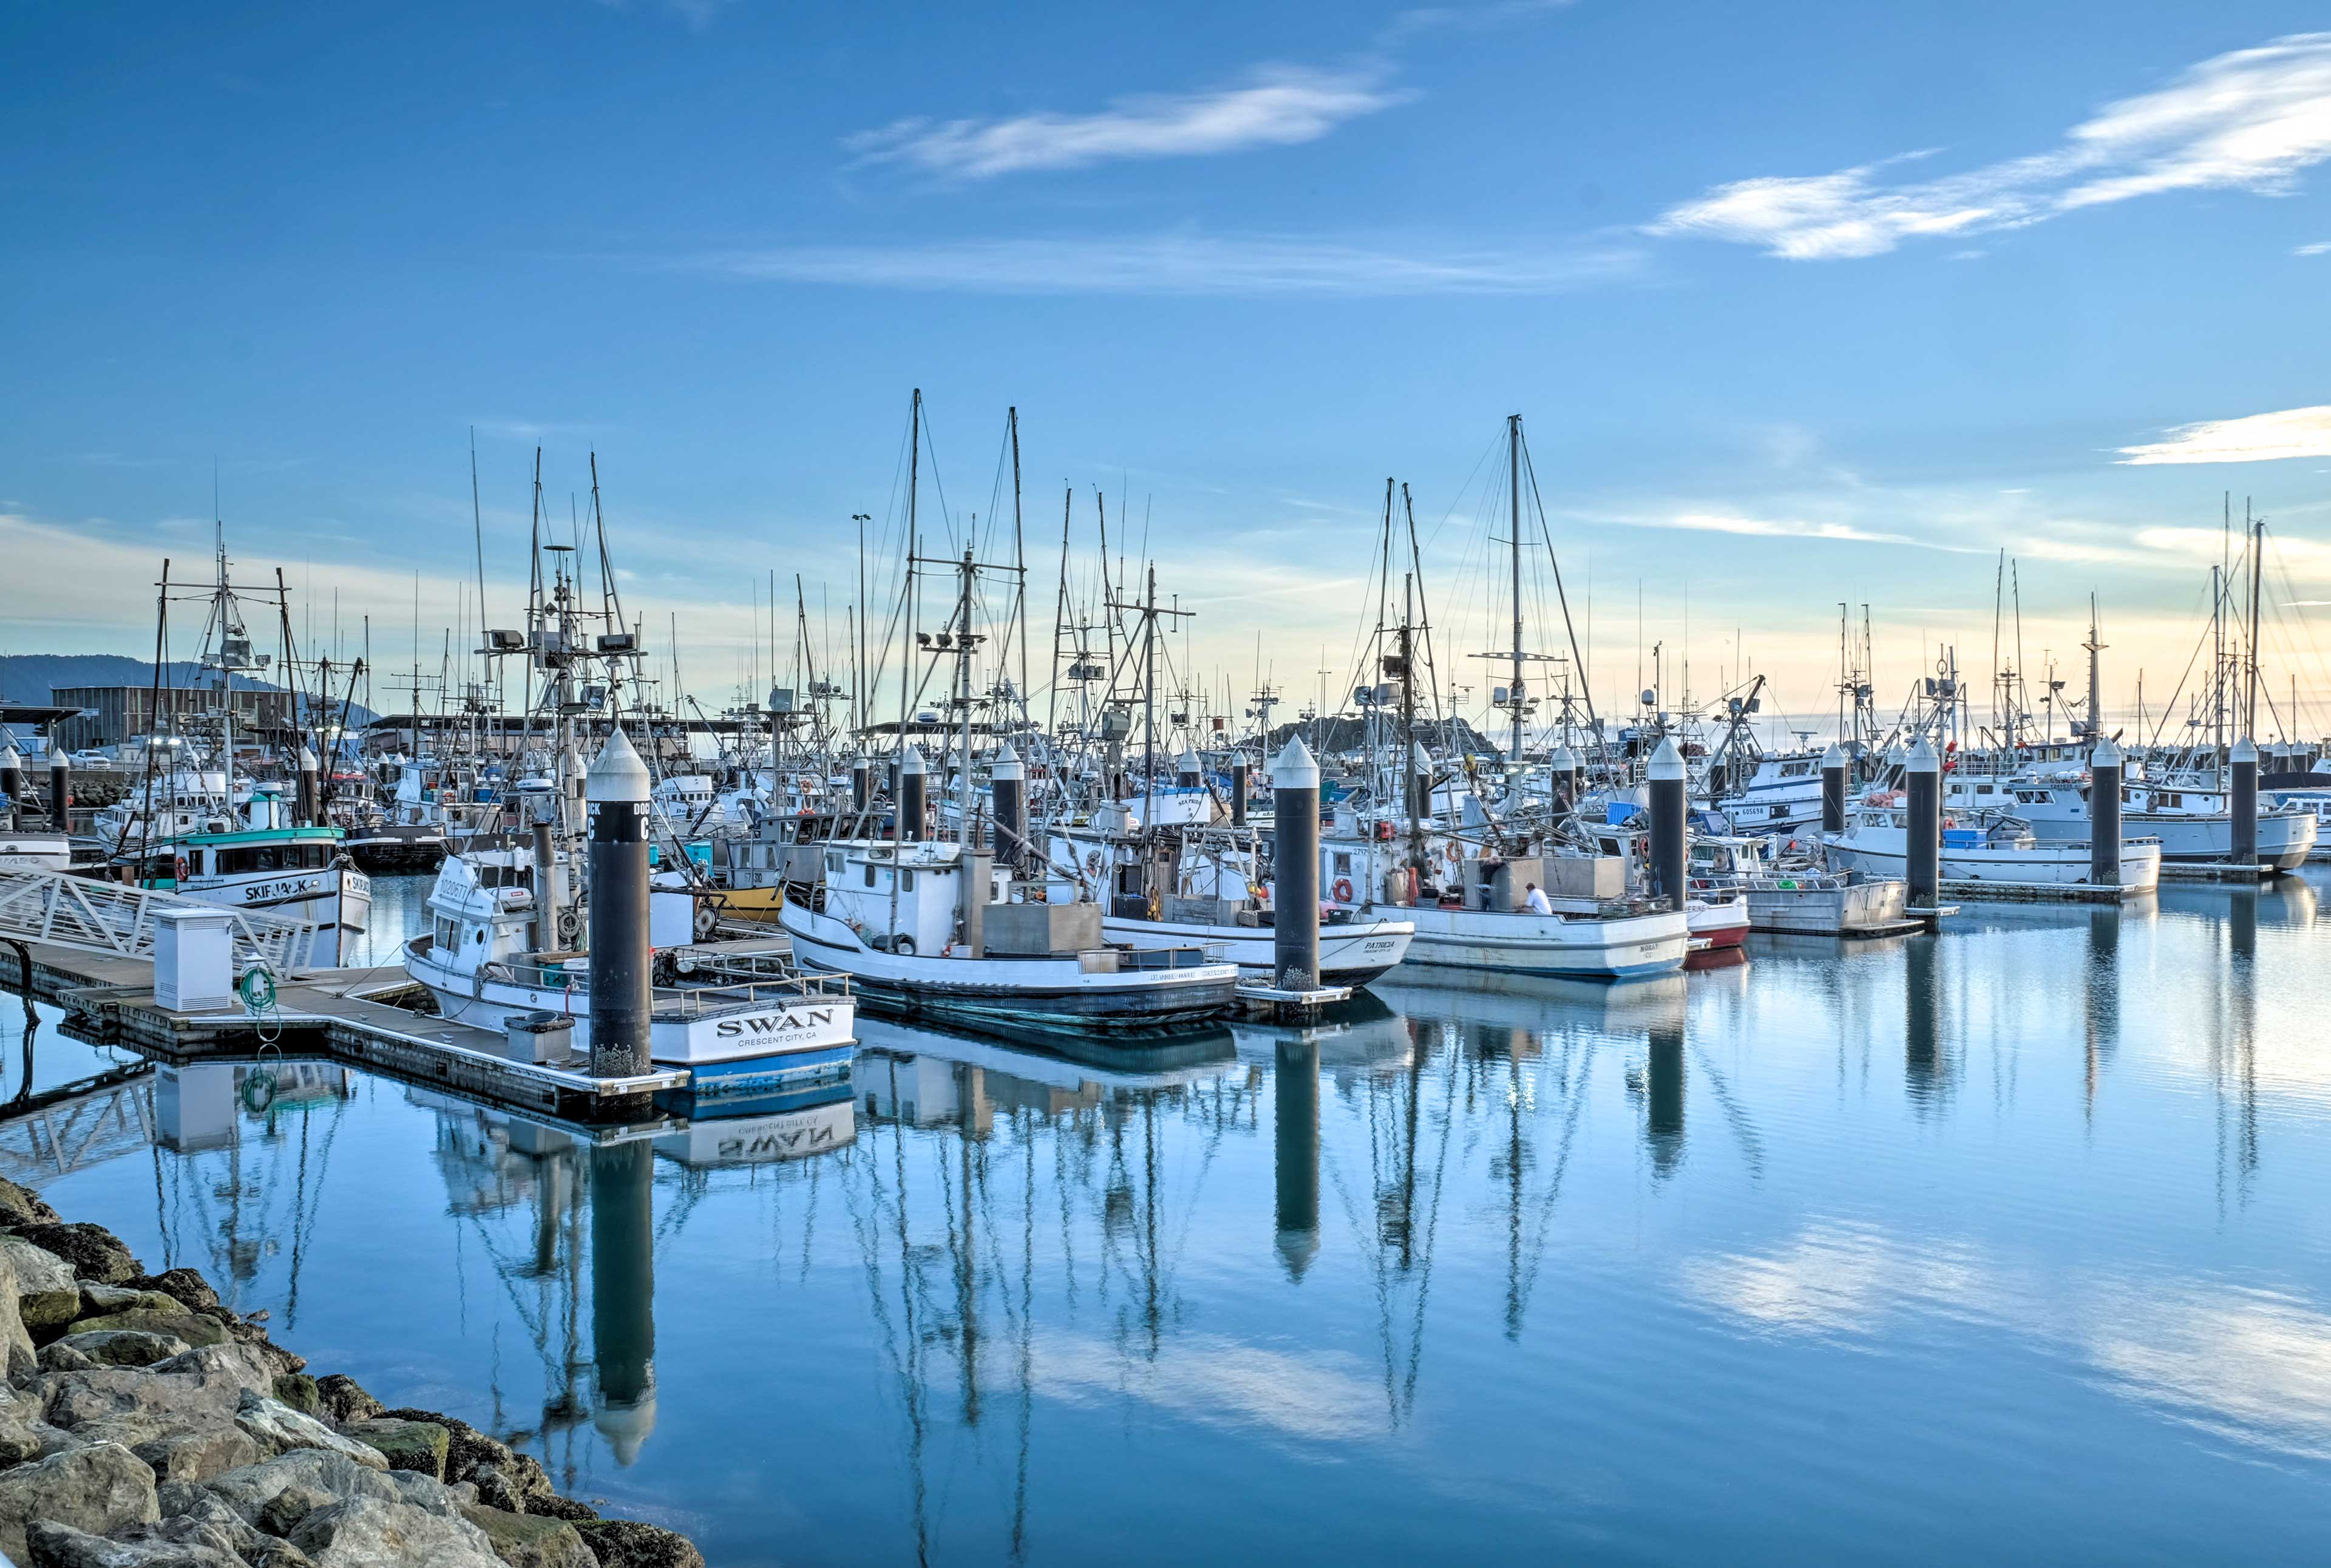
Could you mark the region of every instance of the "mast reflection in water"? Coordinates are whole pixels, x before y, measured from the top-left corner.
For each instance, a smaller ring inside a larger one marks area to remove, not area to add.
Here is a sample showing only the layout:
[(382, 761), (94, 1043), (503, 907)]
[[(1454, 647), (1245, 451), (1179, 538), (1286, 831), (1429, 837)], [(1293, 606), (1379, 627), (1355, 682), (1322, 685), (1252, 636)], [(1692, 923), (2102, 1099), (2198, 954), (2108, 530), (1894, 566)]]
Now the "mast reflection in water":
[(1241, 1023), (1158, 1052), (1057, 1054), (870, 1020), (852, 1080), (827, 1102), (588, 1135), (332, 1069), (253, 1093), (248, 1067), (165, 1079), (43, 1032), (37, 1073), (91, 1087), (0, 1128), (0, 1166), (157, 1261), (195, 1263), (325, 1370), (347, 1370), (390, 1402), (447, 1410), (527, 1447), (576, 1494), (690, 1531), (713, 1562), (1181, 1562), (1195, 1550), (1242, 1560), (2126, 1557), (2299, 1557), (2331, 1527), (2331, 1245), (2317, 1219), (2331, 1174), (2331, 1070), (2317, 1041), (2331, 993), (2309, 880), (2249, 894), (2179, 885), (2123, 909), (1975, 905), (1936, 934), (1859, 946), (1755, 940), (1749, 964), (1617, 988), (1546, 983), (1389, 984), (1308, 1031)]

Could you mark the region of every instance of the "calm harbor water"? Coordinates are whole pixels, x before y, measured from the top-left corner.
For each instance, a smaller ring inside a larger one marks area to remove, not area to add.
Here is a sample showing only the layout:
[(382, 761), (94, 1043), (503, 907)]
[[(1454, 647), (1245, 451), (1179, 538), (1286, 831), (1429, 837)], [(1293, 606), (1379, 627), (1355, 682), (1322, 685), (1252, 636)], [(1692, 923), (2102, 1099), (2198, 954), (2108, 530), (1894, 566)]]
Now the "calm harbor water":
[[(1988, 907), (1929, 936), (1861, 946), (1756, 941), (1747, 965), (1625, 988), (1386, 985), (1308, 1044), (1291, 1031), (1243, 1025), (1162, 1060), (1061, 1057), (869, 1021), (849, 1095), (610, 1146), (337, 1067), (209, 1068), (148, 1077), (0, 1128), (0, 1170), (121, 1234), (150, 1266), (194, 1264), (323, 1371), (347, 1371), (388, 1402), (444, 1409), (526, 1445), (578, 1495), (689, 1531), (713, 1563), (1470, 1560), (2318, 1561), (2331, 1535), (2331, 987), (2312, 879), (2260, 894), (2175, 888), (2126, 911)], [(51, 1017), (36, 1033), (35, 1082), (78, 1079), (117, 1057), (61, 1038)], [(418, 915), (419, 885), (376, 880), (385, 940)], [(12, 1091), (24, 1027), (12, 1001), (0, 1014)]]

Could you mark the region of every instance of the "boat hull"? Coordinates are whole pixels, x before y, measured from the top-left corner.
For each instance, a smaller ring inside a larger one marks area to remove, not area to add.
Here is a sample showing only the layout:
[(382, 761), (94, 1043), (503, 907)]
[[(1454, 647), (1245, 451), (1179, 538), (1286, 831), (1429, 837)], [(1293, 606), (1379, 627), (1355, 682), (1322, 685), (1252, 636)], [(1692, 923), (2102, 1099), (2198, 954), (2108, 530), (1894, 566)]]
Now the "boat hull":
[(1688, 909), (1687, 914), (1690, 934), (1694, 939), (1705, 941), (1710, 949), (1739, 946), (1743, 942), (1752, 924), (1747, 901), (1741, 897), (1729, 899)]
[(1407, 956), (1408, 964), (1447, 969), (1603, 980), (1632, 980), (1679, 970), (1689, 952), (1690, 933), (1685, 915), (1664, 912), (1605, 919), (1418, 908), (1411, 912), (1417, 929)]
[(370, 905), (370, 879), (362, 872), (336, 867), (320, 870), (191, 878), (172, 886), (180, 896), (226, 908), (255, 911), (314, 924), (319, 933), (309, 963), (320, 966), (335, 966), (351, 958), (366, 932)]
[[(2158, 838), (2162, 860), (2181, 863), (2223, 863), (2232, 855), (2231, 818), (2222, 815), (2183, 815), (2167, 813), (2127, 813), (2123, 817), (2123, 833), (2126, 838)], [(2318, 820), (2311, 812), (2261, 813), (2258, 821), (2258, 863), (2286, 870), (2303, 865), (2317, 846)], [(2089, 825), (2085, 822), (2036, 821), (2031, 823), (2033, 834), (2042, 843), (2086, 841)]]
[[(1199, 946), (1237, 965), (1243, 979), (1270, 979), (1275, 972), (1275, 936), (1269, 927), (1229, 927), (1105, 917), (1102, 929), (1109, 940), (1146, 948)], [(1332, 986), (1363, 986), (1378, 978), (1400, 964), (1409, 952), (1415, 928), (1412, 921), (1386, 919), (1321, 926), (1319, 932), (1320, 984)]]
[(789, 904), (781, 912), (781, 922), (793, 940), (794, 960), (803, 970), (848, 977), (869, 1009), (897, 1017), (941, 1019), (1000, 1034), (1140, 1035), (1211, 1025), (1227, 1014), (1234, 1003), (1238, 969), (1228, 964), (1116, 973), (1086, 973), (1079, 958), (954, 957), (880, 952), (865, 947), (842, 921)]
[[(2077, 846), (2036, 845), (2029, 850), (1943, 850), (1938, 863), (1942, 880), (2057, 885), (2089, 884), (2089, 853), (2084, 844)], [(1907, 852), (1856, 843), (1844, 835), (1823, 835), (1829, 862), (1835, 868), (1861, 871), (1875, 879), (1907, 879)], [(2162, 856), (2158, 844), (2123, 843), (2118, 887), (2141, 891), (2157, 887)]]

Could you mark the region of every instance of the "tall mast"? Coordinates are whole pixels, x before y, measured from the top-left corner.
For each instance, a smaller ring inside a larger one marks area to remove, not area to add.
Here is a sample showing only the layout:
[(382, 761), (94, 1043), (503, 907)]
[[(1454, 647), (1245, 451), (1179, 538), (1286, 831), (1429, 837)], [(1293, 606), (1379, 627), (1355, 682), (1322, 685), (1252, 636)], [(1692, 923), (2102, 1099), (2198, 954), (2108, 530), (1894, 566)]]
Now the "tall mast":
[(2250, 532), (2250, 563), (2248, 681), (2244, 706), (2243, 736), (2255, 741), (2257, 734), (2257, 709), (2259, 678), (2260, 581), (2264, 519), (2250, 518), (2250, 500), (2246, 496), (2246, 524)]
[(971, 665), (974, 644), (972, 630), (972, 591), (975, 568), (972, 546), (967, 541), (962, 560), (957, 614), (958, 627), (956, 635), (959, 698), (962, 706), (958, 842), (966, 849), (974, 842), (972, 826), (972, 733)]
[(1511, 684), (1508, 693), (1511, 708), (1511, 760), (1518, 768), (1521, 763), (1523, 751), (1523, 613), (1521, 590), (1519, 493), (1520, 414), (1509, 415), (1510, 556), (1512, 603)]
[(1026, 571), (1024, 556), (1024, 535), (1022, 508), (1022, 480), (1016, 405), (1008, 409), (1013, 475), (1014, 558), (1016, 582), (1014, 618), (1019, 634), (1019, 682), (1016, 699), (1023, 719), (1026, 716), (1028, 698), (1028, 662), (1026, 606)]
[(1060, 679), (1061, 640), (1066, 617), (1070, 610), (1066, 581), (1068, 568), (1073, 489), (1064, 485), (1062, 542), (1061, 564), (1056, 590), (1055, 622), (1045, 736), (1049, 745), (1055, 731)]
[(2088, 654), (2087, 739), (2092, 746), (2103, 738), (2099, 689), (2098, 654), (2104, 646), (2099, 640), (2096, 595), (2091, 594), (2091, 623), (2087, 642), (2083, 645)]
[(1156, 769), (1156, 734), (1155, 722), (1156, 609), (1155, 600), (1155, 562), (1147, 565), (1144, 630), (1145, 688), (1144, 695), (1145, 782), (1145, 831), (1155, 828), (1154, 798)]

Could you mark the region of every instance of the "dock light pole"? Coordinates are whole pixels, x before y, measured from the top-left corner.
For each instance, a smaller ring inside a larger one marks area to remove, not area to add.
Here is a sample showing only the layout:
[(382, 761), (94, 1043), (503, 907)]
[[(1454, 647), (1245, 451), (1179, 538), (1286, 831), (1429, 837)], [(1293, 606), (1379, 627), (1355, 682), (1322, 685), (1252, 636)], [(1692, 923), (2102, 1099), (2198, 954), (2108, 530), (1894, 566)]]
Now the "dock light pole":
[(1686, 834), (1687, 782), (1685, 764), (1670, 738), (1663, 738), (1648, 765), (1646, 775), (1651, 817), (1651, 870), (1654, 895), (1667, 897), (1674, 911), (1684, 911), (1688, 897)]
[(2123, 757), (2118, 746), (2108, 737), (2100, 738), (2091, 754), (2089, 803), (2091, 860), (2088, 880), (2095, 886), (2116, 886), (2119, 884), (2122, 840), (2122, 797)]
[(1308, 992), (1319, 988), (1319, 767), (1299, 735), (1293, 735), (1273, 765), (1274, 806), (1273, 916), (1274, 943), (1273, 986), (1280, 991)]
[(1850, 763), (1842, 747), (1832, 742), (1820, 759), (1821, 832), (1825, 834), (1843, 833)]
[(23, 782), (22, 757), (12, 741), (0, 746), (0, 829), (14, 831), (16, 826), (18, 800)]
[(627, 1077), (645, 1070), (649, 1059), (652, 1003), (647, 819), (650, 783), (647, 770), (621, 727), (614, 729), (585, 780), (589, 845), (590, 1069), (595, 1078)]
[(71, 769), (69, 758), (52, 738), (50, 753), (50, 813), (52, 828), (58, 832), (70, 832), (71, 784)]
[(1274, 1083), (1275, 1247), (1290, 1279), (1300, 1281), (1319, 1248), (1319, 1063), (1318, 1044), (1299, 1031), (1281, 1038), (1277, 1045)]
[(1013, 747), (1006, 741), (1001, 747), (991, 767), (994, 851), (998, 861), (1017, 869), (1025, 851), (1025, 768)]
[(1248, 793), (1250, 785), (1250, 766), (1242, 755), (1234, 760), (1232, 766), (1231, 825), (1235, 828), (1244, 828), (1248, 822)]
[(1932, 908), (1939, 903), (1941, 769), (1939, 758), (1929, 742), (1922, 735), (1914, 745), (1904, 765), (1908, 809), (1907, 866), (1908, 902), (1914, 908)]
[(1580, 761), (1574, 750), (1566, 743), (1556, 748), (1550, 764), (1553, 786), (1556, 794), (1555, 809), (1558, 812), (1576, 812), (1580, 797)]
[(895, 836), (898, 841), (919, 841), (924, 840), (928, 780), (927, 766), (919, 748), (909, 743), (899, 764), (896, 805)]
[(2237, 741), (2231, 753), (2231, 863), (2241, 866), (2254, 866), (2259, 863), (2258, 842), (2259, 815), (2259, 752), (2252, 740), (2245, 736)]

